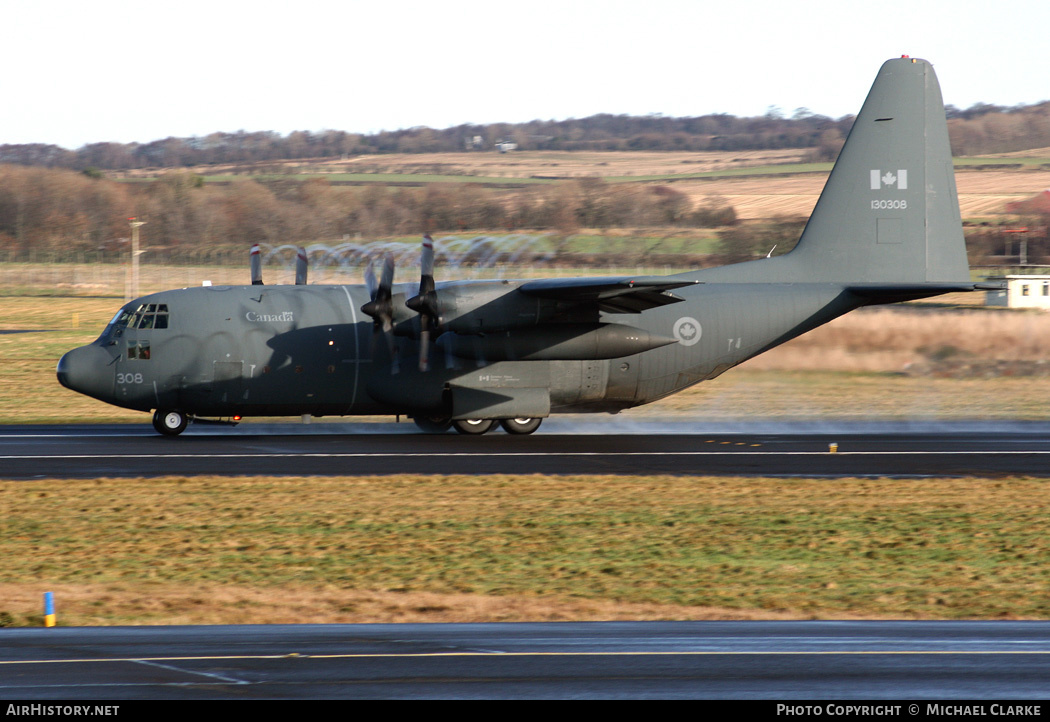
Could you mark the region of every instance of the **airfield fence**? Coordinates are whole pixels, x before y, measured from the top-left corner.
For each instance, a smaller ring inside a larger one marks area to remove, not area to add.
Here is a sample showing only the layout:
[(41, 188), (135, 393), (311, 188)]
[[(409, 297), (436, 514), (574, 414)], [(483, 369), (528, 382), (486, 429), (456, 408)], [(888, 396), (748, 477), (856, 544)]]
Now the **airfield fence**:
[[(97, 296), (130, 298), (131, 268), (127, 258), (120, 262), (40, 261), (0, 262), (0, 295), (47, 296)], [(198, 286), (208, 282), (214, 285), (241, 285), (251, 283), (247, 255), (241, 250), (235, 257), (214, 257), (206, 263), (141, 262), (139, 270), (139, 295), (175, 288)], [(497, 264), (489, 267), (438, 265), (437, 280), (551, 277), (589, 275), (668, 275), (685, 269), (667, 265), (651, 267), (617, 264), (615, 259), (606, 259), (607, 265), (587, 263), (535, 263)], [(364, 284), (365, 264), (349, 266), (330, 265), (310, 266), (308, 283)], [(263, 277), (266, 284), (294, 284), (294, 262), (269, 262), (263, 266)], [(406, 283), (419, 280), (419, 262), (398, 264), (395, 283)]]

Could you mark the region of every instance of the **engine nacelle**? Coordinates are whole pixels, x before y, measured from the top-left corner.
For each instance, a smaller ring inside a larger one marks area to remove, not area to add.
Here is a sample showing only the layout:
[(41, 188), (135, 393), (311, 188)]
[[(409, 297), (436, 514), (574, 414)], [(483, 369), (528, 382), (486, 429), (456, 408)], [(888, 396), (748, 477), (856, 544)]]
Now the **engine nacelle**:
[(496, 281), (481, 283), (475, 282), (446, 282), (438, 291), (438, 298), (442, 329), (464, 335), (480, 335), (533, 326), (550, 321), (558, 310), (558, 303), (545, 299), (531, 297), (519, 292), (520, 281)]

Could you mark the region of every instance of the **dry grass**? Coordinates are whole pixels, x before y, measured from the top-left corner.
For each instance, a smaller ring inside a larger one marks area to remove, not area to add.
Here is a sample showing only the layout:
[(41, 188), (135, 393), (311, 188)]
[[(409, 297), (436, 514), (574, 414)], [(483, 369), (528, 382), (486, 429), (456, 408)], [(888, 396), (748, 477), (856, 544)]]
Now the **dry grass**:
[(1040, 148), (994, 154), (989, 154), (983, 157), (996, 158), (1019, 158), (1042, 157), (1050, 157), (1050, 147)]
[[(693, 173), (801, 162), (808, 149), (779, 149), (773, 150), (721, 152), (683, 152), (641, 151), (617, 152), (520, 151), (506, 154), (486, 153), (448, 153), (361, 155), (345, 160), (335, 159), (300, 160), (282, 163), (286, 168), (312, 173), (340, 173), (373, 172), (397, 174), (432, 173), (489, 177), (526, 178), (538, 175), (563, 178), (640, 176)], [(221, 175), (235, 167), (205, 166), (194, 170), (204, 175)], [(129, 175), (151, 175), (157, 171), (129, 171)], [(267, 162), (265, 166), (274, 167), (275, 163)]]
[[(493, 178), (528, 178), (534, 176), (569, 178), (680, 175), (803, 162), (806, 149), (693, 153), (689, 152), (585, 152), (521, 151), (508, 154), (476, 153), (401, 154), (361, 156), (346, 160), (333, 159), (285, 162), (290, 172), (416, 174), (466, 175)], [(754, 220), (780, 216), (809, 216), (827, 179), (827, 173), (817, 172), (794, 175), (673, 181), (676, 189), (686, 193), (695, 204), (714, 198), (728, 200), (742, 219)], [(1005, 203), (1024, 199), (1050, 187), (1050, 171), (1033, 167), (1020, 170), (981, 170), (963, 167), (955, 172), (963, 218), (1003, 215)], [(221, 174), (231, 169), (208, 166), (196, 170), (206, 175)], [(1046, 149), (1002, 155), (1031, 157), (1046, 154)], [(130, 170), (129, 175), (147, 173)]]
[[(326, 585), (316, 587), (289, 585), (274, 589), (206, 582), (179, 585), (133, 581), (107, 584), (53, 584), (46, 587), (58, 601), (60, 623), (64, 626), (103, 626), (119, 624), (162, 625), (341, 623), (433, 623), (690, 620), (789, 619), (805, 618), (797, 614), (727, 608), (619, 602), (611, 600), (521, 595), (491, 596), (426, 592), (398, 592), (349, 589)], [(41, 583), (0, 584), (0, 616), (6, 610), (16, 624), (40, 625)], [(851, 615), (837, 615), (833, 618), (856, 618)]]
[(841, 420), (867, 421), (1048, 420), (1045, 379), (1016, 378), (974, 379), (911, 377), (900, 375), (807, 371), (792, 372), (750, 371), (745, 368), (725, 374), (714, 381), (703, 383), (655, 403), (624, 412), (624, 419), (695, 420), (699, 422), (740, 421), (758, 425), (763, 421), (828, 420), (834, 423)]
[[(0, 298), (1, 322), (4, 328), (20, 328), (16, 324), (27, 322), (28, 316), (8, 313), (8, 303), (23, 295), (37, 297), (46, 294), (69, 296), (94, 297), (107, 302), (114, 313), (123, 303), (127, 273), (126, 265), (119, 264), (65, 263), (1, 263), (0, 268), (0, 287), (7, 296)], [(205, 279), (216, 285), (242, 285), (250, 282), (246, 252), (243, 266), (190, 266), (142, 265), (140, 271), (140, 295), (181, 287), (200, 286)], [(294, 271), (275, 268), (267, 268), (267, 283), (285, 283), (294, 281)], [(36, 298), (34, 303), (41, 308), (47, 303)], [(354, 282), (362, 282), (363, 276), (359, 276)]]
[(143, 414), (109, 406), (64, 388), (56, 381), (55, 370), (58, 360), (66, 351), (95, 339), (123, 302), (109, 298), (7, 298), (0, 298), (0, 330), (29, 329), (33, 332), (0, 334), (0, 423), (57, 423), (103, 421), (147, 421)]
[(260, 621), (513, 620), (660, 618), (1045, 618), (1050, 612), (1044, 591), (1050, 579), (1041, 510), (1031, 502), (1046, 495), (1048, 480), (1017, 479), (828, 480), (671, 477), (410, 476), (359, 478), (185, 478), (0, 482), (0, 618), (13, 625), (36, 623), (43, 591), (57, 591), (59, 615), (64, 624), (246, 623)]
[[(765, 219), (779, 215), (809, 217), (827, 180), (827, 173), (810, 174), (753, 178), (723, 178), (707, 181), (680, 181), (675, 183), (675, 188), (687, 194), (694, 203), (702, 203), (712, 199), (723, 199), (734, 207), (740, 218), (751, 220)], [(983, 217), (1003, 214), (1007, 202), (1026, 199), (1050, 187), (1050, 171), (1040, 170), (1010, 171), (956, 170), (956, 177), (962, 218)]]
[(917, 306), (883, 307), (855, 311), (748, 362), (746, 368), (757, 370), (816, 370), (862, 372), (902, 372), (908, 365), (926, 362), (933, 356), (952, 356), (978, 360), (1005, 360), (1046, 361), (1050, 344), (1050, 313), (1037, 311), (1017, 312), (998, 309), (948, 310)]

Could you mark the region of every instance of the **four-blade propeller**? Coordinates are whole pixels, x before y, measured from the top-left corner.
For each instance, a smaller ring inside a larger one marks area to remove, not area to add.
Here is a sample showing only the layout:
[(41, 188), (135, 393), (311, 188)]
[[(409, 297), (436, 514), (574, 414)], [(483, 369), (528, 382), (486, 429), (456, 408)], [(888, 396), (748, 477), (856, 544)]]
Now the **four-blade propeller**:
[(421, 259), (421, 277), (418, 295), (406, 301), (406, 306), (420, 315), (420, 340), (419, 367), (420, 371), (426, 371), (428, 367), (429, 346), (432, 333), (437, 334), (440, 321), (440, 311), (433, 273), (434, 269), (434, 256), (433, 241), (429, 233), (424, 235)]
[(366, 267), (365, 280), (372, 300), (361, 307), (362, 312), (373, 318), (374, 324), (372, 343), (372, 355), (374, 356), (377, 335), (381, 333), (385, 336), (388, 349), (391, 359), (393, 373), (397, 373), (399, 369), (393, 332), (393, 299), (392, 287), (394, 272), (394, 258), (389, 254), (385, 254), (381, 278), (377, 285), (373, 268), (371, 263)]

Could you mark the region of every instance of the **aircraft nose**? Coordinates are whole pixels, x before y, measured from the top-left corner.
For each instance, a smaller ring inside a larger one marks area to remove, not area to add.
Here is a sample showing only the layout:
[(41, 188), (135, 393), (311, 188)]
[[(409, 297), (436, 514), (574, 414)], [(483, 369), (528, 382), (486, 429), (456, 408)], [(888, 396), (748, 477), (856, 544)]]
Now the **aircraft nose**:
[(71, 350), (60, 358), (56, 371), (59, 382), (67, 388), (102, 400), (112, 396), (114, 377), (109, 365), (112, 360), (109, 354), (103, 349), (93, 344)]

